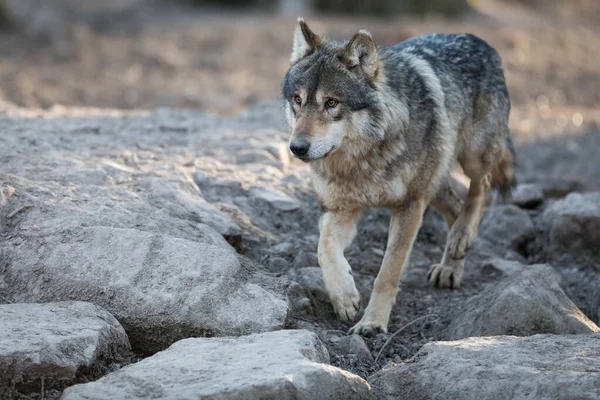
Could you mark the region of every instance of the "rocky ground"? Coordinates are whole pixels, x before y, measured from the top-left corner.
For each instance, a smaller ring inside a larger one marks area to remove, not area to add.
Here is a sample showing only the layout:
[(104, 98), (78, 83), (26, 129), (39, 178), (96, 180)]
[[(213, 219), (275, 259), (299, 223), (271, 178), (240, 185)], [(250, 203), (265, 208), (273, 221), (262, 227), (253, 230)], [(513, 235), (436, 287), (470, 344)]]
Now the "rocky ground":
[[(235, 24), (217, 16), (200, 19), (171, 10), (153, 28), (101, 35), (82, 27), (75, 35), (76, 53), (65, 58), (11, 33), (0, 34), (0, 46), (7, 51), (0, 64), (4, 103), (0, 112), (0, 304), (0, 326), (9, 328), (0, 341), (0, 398), (186, 398), (192, 396), (214, 399), (399, 398), (431, 399), (464, 398), (510, 398), (593, 399), (600, 397), (599, 331), (600, 315), (600, 213), (598, 71), (592, 61), (599, 30), (587, 23), (558, 32), (566, 21), (515, 12), (448, 21), (434, 19), (386, 22), (317, 19), (315, 29), (346, 35), (362, 24), (387, 43), (424, 31), (472, 30), (497, 46), (505, 60), (514, 106), (511, 123), (517, 145), (519, 184), (510, 203), (491, 202), (484, 214), (477, 243), (468, 258), (463, 288), (456, 291), (432, 290), (424, 279), (430, 266), (441, 258), (447, 229), (439, 216), (428, 210), (400, 290), (387, 333), (366, 339), (345, 334), (349, 326), (337, 320), (326, 295), (316, 257), (318, 211), (304, 164), (290, 159), (276, 101), (265, 100), (246, 108), (246, 104), (275, 97), (290, 46), (290, 20), (268, 17), (239, 18)], [(388, 212), (374, 209), (362, 215), (356, 240), (347, 254), (365, 305), (385, 250)], [(133, 110), (77, 108), (77, 104)], [(195, 106), (205, 111), (185, 111), (177, 106)], [(144, 111), (162, 103), (171, 107)], [(169, 17), (180, 22), (175, 29)]]

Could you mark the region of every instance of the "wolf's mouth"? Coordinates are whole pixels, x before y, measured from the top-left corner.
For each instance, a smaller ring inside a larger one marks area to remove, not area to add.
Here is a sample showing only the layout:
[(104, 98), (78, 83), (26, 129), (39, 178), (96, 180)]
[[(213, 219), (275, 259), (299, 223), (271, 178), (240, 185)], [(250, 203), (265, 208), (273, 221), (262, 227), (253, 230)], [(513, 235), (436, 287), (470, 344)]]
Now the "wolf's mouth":
[(317, 157), (307, 157), (295, 156), (299, 159), (304, 162), (308, 162), (317, 160), (322, 159), (326, 157), (331, 154), (335, 149), (336, 151), (336, 147), (332, 147), (331, 149), (327, 151), (324, 155)]

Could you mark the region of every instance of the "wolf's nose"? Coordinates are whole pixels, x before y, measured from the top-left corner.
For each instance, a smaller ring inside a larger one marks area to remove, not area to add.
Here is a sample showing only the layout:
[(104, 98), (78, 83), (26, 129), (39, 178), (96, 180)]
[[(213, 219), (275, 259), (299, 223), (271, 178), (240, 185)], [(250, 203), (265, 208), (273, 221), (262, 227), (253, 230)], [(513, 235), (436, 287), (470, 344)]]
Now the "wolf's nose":
[(290, 144), (290, 149), (293, 154), (300, 157), (305, 156), (308, 152), (310, 145), (308, 141), (300, 139), (296, 139), (298, 140), (293, 140)]

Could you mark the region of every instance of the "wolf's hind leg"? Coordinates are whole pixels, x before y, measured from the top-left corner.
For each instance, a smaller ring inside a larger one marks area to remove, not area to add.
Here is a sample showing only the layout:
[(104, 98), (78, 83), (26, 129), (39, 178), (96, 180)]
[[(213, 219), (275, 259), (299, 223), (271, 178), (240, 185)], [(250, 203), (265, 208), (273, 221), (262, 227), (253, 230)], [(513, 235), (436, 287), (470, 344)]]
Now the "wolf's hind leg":
[(460, 287), (461, 280), (464, 268), (464, 262), (468, 251), (472, 246), (477, 234), (478, 227), (482, 213), (487, 201), (490, 189), (490, 178), (486, 175), (478, 180), (471, 180), (468, 194), (461, 211), (458, 217), (450, 230), (441, 263), (433, 265), (428, 274), (428, 280), (432, 285), (442, 288), (450, 288), (454, 289)]
[(352, 321), (360, 309), (360, 295), (355, 286), (350, 265), (344, 256), (344, 251), (351, 243), (356, 234), (355, 222), (361, 211), (354, 212), (328, 212), (323, 215), (320, 221), (320, 235), (318, 249), (318, 258), (322, 271), (325, 285), (334, 309), (343, 321)]
[(415, 238), (421, 223), (426, 204), (425, 199), (418, 199), (399, 209), (393, 210), (389, 229), (387, 247), (380, 271), (374, 283), (373, 291), (368, 305), (362, 318), (349, 332), (369, 336), (379, 332), (387, 332), (387, 328), (391, 311), (394, 304), (401, 276)]
[(448, 226), (448, 230), (450, 230), (459, 216), (463, 205), (463, 201), (455, 191), (454, 186), (459, 184), (449, 174), (448, 177), (443, 180), (435, 196), (431, 201), (431, 206), (433, 206), (443, 218)]

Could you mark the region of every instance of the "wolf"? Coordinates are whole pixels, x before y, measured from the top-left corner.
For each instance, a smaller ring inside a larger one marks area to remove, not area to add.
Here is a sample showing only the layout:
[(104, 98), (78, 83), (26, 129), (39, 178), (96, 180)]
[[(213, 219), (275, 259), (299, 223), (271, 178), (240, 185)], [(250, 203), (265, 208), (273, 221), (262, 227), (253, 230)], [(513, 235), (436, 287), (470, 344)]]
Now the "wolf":
[[(344, 252), (356, 235), (356, 222), (362, 210), (369, 208), (388, 208), (391, 212), (386, 252), (369, 301), (362, 317), (349, 331), (366, 336), (386, 331), (402, 274), (426, 208), (430, 205), (440, 213), (450, 229), (441, 261), (430, 268), (426, 279), (435, 287), (455, 289), (460, 286), (466, 256), (475, 239), (482, 213), (492, 188), (507, 194), (514, 183), (514, 152), (508, 129), (510, 103), (501, 60), (497, 52), (483, 40), (471, 34), (432, 34), (413, 38), (390, 47), (377, 46), (369, 31), (361, 30), (347, 42), (338, 42), (318, 37), (301, 17), (295, 29), (290, 65), (281, 86), (284, 118), (291, 131), (289, 149), (294, 156), (310, 165), (311, 179), (318, 201), (324, 212), (319, 221), (318, 259), (328, 294), (336, 312), (343, 321), (353, 321), (360, 310), (360, 297)], [(470, 181), (465, 200), (457, 194), (452, 172), (458, 164)]]

